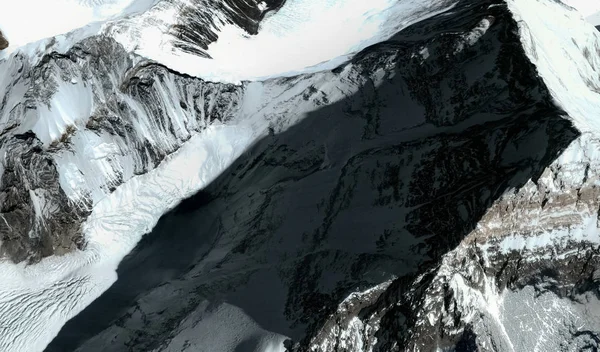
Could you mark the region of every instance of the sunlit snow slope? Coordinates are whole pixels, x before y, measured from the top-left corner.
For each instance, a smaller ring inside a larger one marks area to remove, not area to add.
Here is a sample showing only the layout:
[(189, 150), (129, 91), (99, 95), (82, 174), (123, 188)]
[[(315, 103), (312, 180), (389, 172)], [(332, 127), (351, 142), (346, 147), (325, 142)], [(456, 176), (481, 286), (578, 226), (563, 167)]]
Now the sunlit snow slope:
[(565, 6), (559, 2), (548, 0), (527, 1), (513, 0), (507, 0), (508, 5), (518, 22), (524, 48), (529, 58), (536, 66), (539, 73), (544, 79), (554, 97), (559, 105), (566, 110), (579, 129), (583, 131), (600, 131), (600, 120), (592, 117), (600, 115), (600, 76), (598, 72), (600, 68), (600, 57), (598, 47), (600, 40), (600, 33), (589, 23), (581, 20), (581, 15), (576, 11)]
[[(253, 1), (244, 2), (261, 14), (241, 19), (235, 13), (240, 10), (235, 0), (219, 2), (200, 0), (62, 0), (51, 1), (30, 0), (12, 4), (0, 14), (0, 28), (10, 42), (10, 47), (0, 53), (0, 59), (18, 49), (33, 53), (52, 50), (66, 51), (74, 42), (99, 33), (113, 37), (129, 50), (183, 73), (213, 81), (238, 83), (243, 80), (252, 80), (331, 69), (366, 47), (387, 38), (408, 25), (448, 9), (455, 1), (444, 0), (418, 1), (373, 0), (368, 2), (357, 0), (313, 0), (287, 1), (284, 6), (269, 12), (268, 3), (280, 4), (283, 0)], [(15, 13), (28, 13), (35, 26), (21, 20)], [(248, 33), (254, 29), (248, 24), (264, 16), (255, 34)], [(67, 14), (58, 21), (48, 13)], [(39, 40), (58, 35), (57, 40), (52, 42)]]

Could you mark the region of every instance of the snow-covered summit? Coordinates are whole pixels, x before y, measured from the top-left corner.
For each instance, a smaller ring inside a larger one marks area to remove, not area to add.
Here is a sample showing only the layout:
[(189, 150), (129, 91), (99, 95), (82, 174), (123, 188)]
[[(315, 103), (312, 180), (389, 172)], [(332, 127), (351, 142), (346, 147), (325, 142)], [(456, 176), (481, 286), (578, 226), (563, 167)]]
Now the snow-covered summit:
[[(141, 55), (161, 63), (179, 72), (213, 81), (237, 82), (300, 74), (335, 68), (361, 50), (373, 44), (386, 39), (405, 27), (450, 8), (456, 2), (452, 0), (415, 1), (375, 0), (371, 1), (351, 0), (300, 0), (287, 2), (281, 8), (265, 17), (255, 35), (249, 35), (247, 29), (224, 19), (206, 23), (203, 16), (184, 16), (168, 1), (145, 15), (154, 22), (158, 20), (160, 26), (147, 26), (143, 24), (122, 27), (117, 25), (109, 30), (121, 44)], [(168, 30), (174, 23), (178, 27), (190, 27), (198, 32), (184, 35)], [(220, 16), (202, 8), (203, 1), (197, 1), (196, 7), (188, 11), (203, 11), (219, 20)], [(212, 35), (201, 33), (214, 26)], [(205, 39), (212, 36), (217, 37), (214, 41)], [(137, 20), (143, 21), (144, 15)]]

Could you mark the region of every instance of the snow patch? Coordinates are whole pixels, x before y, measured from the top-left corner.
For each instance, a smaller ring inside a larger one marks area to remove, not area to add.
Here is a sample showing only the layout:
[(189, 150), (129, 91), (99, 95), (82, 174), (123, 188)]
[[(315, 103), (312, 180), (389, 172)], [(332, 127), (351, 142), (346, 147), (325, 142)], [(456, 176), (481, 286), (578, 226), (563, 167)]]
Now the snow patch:
[(478, 23), (476, 27), (462, 37), (457, 46), (455, 50), (454, 54), (456, 54), (463, 51), (466, 46), (470, 47), (476, 44), (479, 39), (484, 35), (494, 22), (496, 18), (490, 16), (485, 18)]
[(30, 130), (33, 131), (43, 144), (47, 147), (54, 141), (58, 140), (62, 137), (69, 133), (69, 129), (74, 130), (79, 121), (86, 121), (93, 112), (92, 91), (91, 87), (87, 86), (82, 83), (75, 83), (60, 81), (58, 84), (59, 88), (49, 104), (39, 104), (37, 109), (32, 111), (19, 128), (23, 133)]
[[(555, 229), (538, 234), (529, 236), (524, 236), (521, 234), (512, 234), (495, 243), (491, 241), (479, 246), (485, 252), (495, 249), (499, 250), (502, 254), (507, 254), (513, 251), (532, 252), (542, 249), (555, 248), (559, 249), (566, 248), (569, 243), (585, 243), (600, 244), (600, 232), (597, 225), (597, 219), (591, 215), (583, 219), (581, 227), (565, 228)], [(545, 259), (549, 259), (539, 256), (535, 256), (535, 260)]]

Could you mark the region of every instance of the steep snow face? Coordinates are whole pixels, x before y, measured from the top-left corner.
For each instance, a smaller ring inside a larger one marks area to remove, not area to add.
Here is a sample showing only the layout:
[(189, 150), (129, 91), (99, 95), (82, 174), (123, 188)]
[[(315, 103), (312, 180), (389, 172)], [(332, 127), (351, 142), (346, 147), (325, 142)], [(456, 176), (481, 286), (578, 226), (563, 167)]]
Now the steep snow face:
[[(50, 38), (86, 26), (95, 22), (100, 22), (144, 11), (159, 0), (54, 0), (50, 1), (44, 0), (28, 0), (26, 1), (14, 1), (4, 5), (0, 14), (0, 29), (11, 44), (8, 48), (0, 53), (1, 58), (27, 44), (36, 42), (45, 38)], [(30, 48), (38, 47), (33, 43)]]
[[(550, 94), (522, 50), (514, 22), (504, 6), (485, 4), (461, 7), (408, 29), (394, 40), (371, 49), (342, 70), (244, 85), (243, 111), (258, 110), (275, 132), (247, 153), (214, 184), (182, 209), (194, 214), (190, 226), (181, 232), (187, 241), (195, 233), (195, 251), (173, 280), (160, 281), (136, 295), (106, 322), (106, 329), (80, 346), (81, 351), (118, 350), (133, 341), (143, 350), (162, 342), (177, 350), (185, 336), (196, 336), (193, 324), (203, 322), (202, 312), (193, 310), (198, 301), (219, 302), (225, 295), (260, 321), (277, 321), (270, 327), (285, 336), (295, 336), (288, 325), (313, 324), (310, 339), (296, 341), (296, 350), (404, 351), (402, 338), (412, 338), (416, 351), (451, 346), (450, 336), (458, 336), (463, 331), (458, 311), (464, 310), (465, 320), (475, 321), (481, 312), (500, 327), (506, 277), (485, 277), (477, 267), (485, 264), (485, 256), (462, 255), (443, 257), (444, 268), (434, 286), (427, 272), (419, 282), (410, 277), (431, 265), (470, 233), (475, 235), (462, 248), (483, 249), (487, 241), (489, 252), (537, 251), (551, 235), (511, 242), (521, 231), (551, 230), (572, 217), (574, 226), (579, 226), (576, 212), (584, 207), (578, 197), (560, 205), (573, 185), (583, 183), (586, 168), (580, 154), (592, 155), (592, 143), (582, 140), (590, 149), (572, 149), (562, 155), (558, 178), (539, 182), (540, 190), (530, 188), (548, 164), (578, 135), (552, 102)], [(162, 242), (154, 236), (138, 253), (143, 257), (155, 252), (167, 260), (164, 243), (173, 244), (173, 237), (165, 237)], [(280, 135), (289, 117), (315, 103), (323, 108)], [(583, 228), (572, 231), (574, 239), (594, 238), (586, 235), (595, 226), (586, 215)], [(135, 274), (125, 270), (121, 290), (130, 292)], [(497, 222), (509, 205), (513, 221)], [(505, 192), (512, 197), (486, 212)], [(411, 337), (406, 326), (416, 321), (420, 324)], [(183, 218), (172, 215), (176, 220), (165, 225), (167, 232)], [(419, 291), (425, 289), (427, 302), (418, 301)], [(138, 264), (135, 253), (126, 266), (130, 268)], [(174, 328), (165, 327), (164, 321), (182, 322)], [(588, 215), (597, 211), (593, 202), (587, 207)], [(249, 114), (252, 125), (260, 123), (255, 114)], [(341, 90), (346, 98), (333, 106)], [(488, 241), (490, 237), (507, 238), (506, 242)], [(486, 267), (502, 270), (502, 263), (495, 263)], [(482, 216), (481, 231), (472, 231)], [(71, 350), (56, 343), (54, 351)], [(114, 307), (108, 294), (105, 307)], [(441, 330), (446, 340), (436, 341)], [(256, 299), (269, 304), (257, 307)], [(209, 321), (219, 314), (212, 315), (203, 316)], [(232, 313), (232, 323), (241, 320)], [(523, 190), (515, 197), (512, 189)], [(560, 217), (562, 209), (570, 216)], [(77, 330), (77, 319), (70, 328)], [(484, 245), (471, 244), (480, 239)]]
[[(356, 0), (344, 1), (340, 0), (252, 1), (244, 2), (236, 0), (215, 2), (200, 0), (60, 0), (53, 2), (32, 0), (18, 3), (14, 10), (1, 12), (0, 27), (10, 42), (10, 47), (0, 53), (0, 59), (19, 49), (33, 56), (51, 49), (65, 52), (73, 43), (98, 33), (113, 37), (130, 50), (180, 72), (213, 81), (238, 83), (243, 80), (254, 80), (331, 69), (347, 60), (354, 54), (366, 47), (387, 38), (409, 25), (451, 8), (457, 0), (406, 1), (384, 0), (364, 1)], [(29, 13), (38, 26), (25, 26), (15, 13)], [(67, 21), (57, 21), (47, 13), (69, 14)], [(275, 13), (269, 12), (284, 3)], [(53, 41), (41, 39), (57, 36)]]
[(543, 78), (557, 103), (564, 109), (573, 120), (578, 128), (583, 131), (600, 131), (600, 120), (595, 117), (600, 115), (600, 33), (589, 23), (583, 20), (578, 12), (557, 1), (547, 0), (535, 0), (529, 1), (507, 0), (508, 5), (518, 23), (523, 44), (529, 58), (536, 66), (539, 73)]
[[(144, 17), (153, 18), (153, 26), (139, 24), (132, 26), (127, 24), (111, 26), (107, 31), (126, 47), (139, 54), (162, 63), (177, 71), (212, 81), (235, 82), (318, 71), (335, 67), (363, 48), (385, 39), (409, 25), (449, 9), (456, 1), (451, 0), (413, 1), (377, 0), (370, 1), (352, 0), (348, 1), (338, 0), (299, 0), (285, 2), (281, 9), (267, 16), (261, 24), (256, 35), (249, 36), (245, 29), (222, 20), (214, 23), (217, 39), (205, 48), (201, 47), (203, 43), (187, 43), (182, 51), (180, 40), (174, 37), (170, 26), (176, 23), (180, 26), (198, 26), (199, 18), (185, 17), (168, 1), (137, 20), (142, 22)], [(203, 11), (199, 8), (193, 7), (188, 11)]]

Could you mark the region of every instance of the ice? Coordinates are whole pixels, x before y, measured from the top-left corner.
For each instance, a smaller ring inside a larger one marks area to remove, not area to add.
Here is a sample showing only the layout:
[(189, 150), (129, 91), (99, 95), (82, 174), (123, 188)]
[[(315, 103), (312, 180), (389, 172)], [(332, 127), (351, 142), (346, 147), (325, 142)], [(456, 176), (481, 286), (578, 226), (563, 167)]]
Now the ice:
[[(170, 26), (178, 23), (180, 4), (152, 12), (152, 21), (129, 16), (141, 14), (156, 4), (158, 0), (29, 0), (21, 2), (13, 2), (8, 10), (4, 9), (0, 15), (0, 27), (10, 42), (10, 47), (0, 53), (0, 60), (15, 51), (22, 51), (35, 58), (50, 47), (61, 52), (67, 50), (73, 42), (98, 33), (114, 37), (129, 50), (161, 63), (177, 71), (212, 81), (236, 83), (246, 80), (263, 80), (268, 78), (333, 69), (364, 48), (388, 38), (407, 26), (450, 9), (458, 0), (432, 0), (425, 2), (414, 0), (400, 2), (393, 0), (374, 0), (370, 1), (354, 0), (299, 0), (288, 2), (279, 11), (264, 18), (257, 35), (249, 35), (242, 29), (233, 24), (221, 24), (218, 33), (218, 39), (209, 45), (207, 52), (212, 58), (205, 58), (179, 50), (173, 45), (174, 39)], [(13, 13), (28, 13), (28, 17), (35, 26), (31, 26)], [(57, 20), (48, 13), (61, 14), (61, 21)], [(43, 38), (56, 37), (52, 44)]]
[[(43, 105), (36, 111), (29, 114), (29, 118), (23, 122), (20, 128), (24, 132), (32, 130), (45, 146), (49, 146), (54, 141), (59, 139), (67, 132), (68, 128), (77, 128), (76, 123), (81, 120), (86, 120), (92, 115), (93, 109), (91, 87), (86, 86), (82, 83), (75, 84), (71, 83), (59, 82), (59, 88), (56, 94), (51, 101), (49, 105)], [(78, 104), (73, 104), (74, 100)]]
[[(88, 245), (88, 250), (45, 259), (35, 265), (0, 263), (0, 351), (41, 351), (66, 321), (77, 314), (111, 285), (116, 279), (116, 269), (120, 261), (155, 224), (161, 215), (208, 184), (247, 148), (268, 123), (266, 119), (256, 119), (244, 124), (214, 125), (188, 140), (180, 149), (147, 174), (131, 177), (111, 194), (93, 193), (94, 209), (83, 226)], [(129, 43), (114, 33), (129, 49), (138, 46), (137, 52), (181, 72), (217, 81), (236, 82), (333, 68), (361, 49), (388, 37), (410, 24), (450, 9), (455, 2), (444, 0), (421, 1), (363, 0), (296, 0), (265, 20), (258, 35), (250, 37), (232, 24), (221, 28), (218, 40), (208, 47), (212, 60), (168, 50), (163, 45), (168, 42), (167, 34), (152, 26), (140, 28), (139, 42)], [(521, 30), (529, 54), (558, 101), (580, 126), (592, 128), (598, 123), (589, 117), (598, 116), (598, 94), (592, 91), (586, 79), (597, 85), (598, 59), (587, 60), (581, 48), (597, 44), (599, 35), (574, 12), (559, 16), (562, 4), (531, 0), (510, 2), (514, 12), (527, 23)], [(0, 27), (11, 42), (9, 53), (29, 45), (38, 49), (42, 39), (58, 34), (59, 45), (69, 45), (68, 31), (85, 26), (81, 36), (100, 30), (99, 22), (142, 11), (154, 4), (156, 0), (54, 0), (27, 0), (4, 7), (0, 13)], [(71, 125), (76, 127), (89, 117), (94, 108), (90, 90), (78, 78), (66, 83), (62, 82), (48, 109), (42, 108), (25, 117), (19, 129), (32, 129), (46, 146), (64, 134)], [(80, 197), (76, 190), (100, 187), (101, 181), (106, 181), (114, 170), (102, 161), (106, 155), (118, 154), (118, 149), (98, 135), (80, 133), (72, 137), (78, 153), (57, 155), (61, 185), (71, 200)], [(243, 110), (267, 115), (280, 107), (264, 105), (265, 87), (258, 82), (247, 85)], [(508, 240), (500, 245), (502, 250), (513, 248), (534, 248), (547, 245), (549, 240), (543, 236), (528, 242)], [(30, 193), (36, 212), (44, 212), (44, 193)], [(591, 224), (575, 238), (599, 242)], [(9, 95), (8, 105), (16, 104), (15, 98), (23, 95), (25, 86), (19, 83)], [(152, 136), (153, 127), (140, 120), (134, 128), (144, 136)], [(123, 174), (132, 176), (131, 161), (122, 160)], [(86, 165), (88, 175), (101, 175), (83, 177), (77, 165)], [(475, 298), (491, 304), (496, 296)], [(142, 109), (132, 101), (126, 101), (132, 109)], [(27, 22), (23, 22), (19, 13), (28, 13)], [(165, 20), (172, 20), (173, 13), (164, 13)], [(1, 85), (0, 92), (4, 97), (6, 83)], [(173, 101), (165, 90), (164, 101)], [(290, 89), (281, 95), (299, 93)], [(4, 62), (7, 73), (12, 62)], [(59, 18), (47, 15), (64, 14)], [(582, 63), (573, 69), (573, 62)], [(75, 100), (80, 104), (65, 104)], [(157, 144), (166, 142), (157, 138)]]

